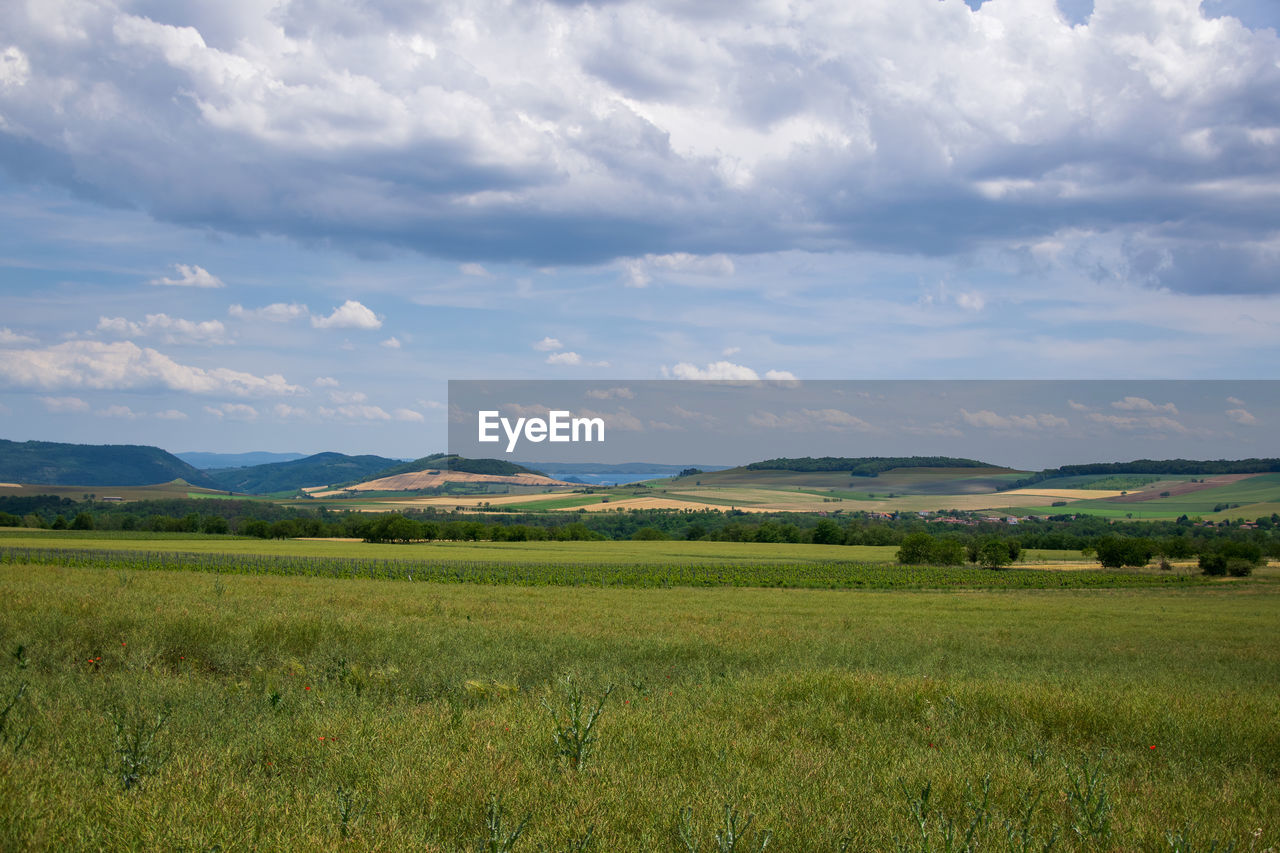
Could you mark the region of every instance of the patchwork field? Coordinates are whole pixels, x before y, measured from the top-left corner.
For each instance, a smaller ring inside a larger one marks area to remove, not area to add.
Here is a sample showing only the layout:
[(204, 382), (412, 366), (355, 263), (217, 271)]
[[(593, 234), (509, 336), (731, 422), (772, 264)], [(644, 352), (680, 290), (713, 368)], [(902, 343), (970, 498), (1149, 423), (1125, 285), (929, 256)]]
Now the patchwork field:
[[(0, 564), (1, 624), (0, 696), (10, 705), (0, 737), (0, 849), (74, 849), (591, 850), (713, 850), (732, 822), (742, 833), (737, 849), (757, 850), (768, 831), (772, 850), (931, 850), (948, 831), (974, 830), (975, 849), (1130, 850), (1264, 848), (1280, 843), (1280, 801), (1273, 796), (1280, 755), (1274, 696), (1280, 689), (1280, 649), (1272, 640), (1280, 614), (1280, 585), (1268, 577), (1182, 588), (983, 592), (521, 587)], [(600, 713), (580, 765), (567, 730), (574, 689)], [(686, 543), (597, 543), (621, 546), (632, 558)], [(303, 551), (358, 543), (244, 543)], [(778, 546), (792, 560), (822, 546)]]

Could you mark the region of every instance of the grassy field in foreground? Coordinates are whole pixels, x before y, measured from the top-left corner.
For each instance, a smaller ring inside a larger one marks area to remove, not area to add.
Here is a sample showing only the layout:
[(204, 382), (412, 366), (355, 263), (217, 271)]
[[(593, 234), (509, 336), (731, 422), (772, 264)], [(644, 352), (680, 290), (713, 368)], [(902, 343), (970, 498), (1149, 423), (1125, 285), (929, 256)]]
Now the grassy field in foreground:
[[(713, 850), (726, 805), (756, 819), (736, 850), (757, 850), (763, 829), (774, 833), (770, 851), (851, 850), (940, 849), (948, 824), (962, 834), (973, 822), (980, 850), (1039, 849), (1054, 835), (1057, 850), (1117, 850), (1219, 849), (1260, 850), (1280, 843), (1280, 736), (1275, 699), (1280, 686), (1280, 590), (1269, 584), (1135, 591), (880, 593), (742, 589), (618, 590), (427, 584), (2, 565), (0, 696), (15, 701), (0, 731), (0, 849), (365, 849), (472, 850), (488, 837), (486, 806), (501, 796), (504, 834), (529, 817), (521, 838), (509, 850), (683, 850), (682, 824), (697, 850)], [(558, 678), (572, 671), (592, 701), (614, 683), (596, 727), (594, 749), (578, 771), (557, 755), (545, 700), (565, 718)], [(923, 806), (927, 844), (912, 812)]]

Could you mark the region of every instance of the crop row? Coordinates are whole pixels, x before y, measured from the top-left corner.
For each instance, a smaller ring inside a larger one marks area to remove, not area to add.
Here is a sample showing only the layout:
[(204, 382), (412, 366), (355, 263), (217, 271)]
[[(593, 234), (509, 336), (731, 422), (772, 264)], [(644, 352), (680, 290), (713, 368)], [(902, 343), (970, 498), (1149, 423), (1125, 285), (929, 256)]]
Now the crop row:
[(727, 563), (722, 564), (643, 562), (632, 564), (578, 564), (369, 558), (55, 548), (0, 547), (0, 563), (93, 568), (122, 571), (166, 570), (237, 574), (379, 579), (426, 582), (532, 586), (580, 586), (640, 588), (683, 587), (772, 587), (846, 589), (1046, 589), (1192, 586), (1207, 583), (1205, 578), (1176, 574), (1145, 574), (1117, 571), (993, 570), (957, 567), (905, 566), (838, 561), (777, 564)]

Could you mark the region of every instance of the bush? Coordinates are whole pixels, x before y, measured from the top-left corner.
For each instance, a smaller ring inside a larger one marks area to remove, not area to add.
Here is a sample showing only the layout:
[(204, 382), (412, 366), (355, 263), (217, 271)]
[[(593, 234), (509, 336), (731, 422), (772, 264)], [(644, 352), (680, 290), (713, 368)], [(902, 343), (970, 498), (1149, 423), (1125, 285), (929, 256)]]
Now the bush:
[(952, 538), (944, 538), (934, 542), (930, 557), (930, 562), (935, 565), (952, 566), (963, 565), (967, 557), (967, 550), (964, 543), (958, 539)]
[(1012, 560), (1008, 543), (993, 538), (985, 541), (978, 549), (978, 563), (985, 568), (998, 569), (1010, 564)]
[(1233, 577), (1246, 577), (1251, 575), (1254, 568), (1254, 564), (1248, 560), (1236, 557), (1226, 559), (1226, 570), (1229, 575)]
[(655, 527), (649, 526), (638, 528), (632, 535), (631, 539), (637, 541), (653, 541), (664, 540), (668, 538), (662, 531)]
[(935, 543), (933, 537), (923, 531), (907, 535), (901, 542), (896, 558), (899, 563), (905, 565), (923, 565), (928, 563), (934, 551)]
[(1154, 543), (1149, 539), (1134, 537), (1120, 537), (1108, 536), (1098, 540), (1095, 546), (1096, 555), (1099, 562), (1104, 568), (1143, 567), (1147, 565), (1156, 551)]

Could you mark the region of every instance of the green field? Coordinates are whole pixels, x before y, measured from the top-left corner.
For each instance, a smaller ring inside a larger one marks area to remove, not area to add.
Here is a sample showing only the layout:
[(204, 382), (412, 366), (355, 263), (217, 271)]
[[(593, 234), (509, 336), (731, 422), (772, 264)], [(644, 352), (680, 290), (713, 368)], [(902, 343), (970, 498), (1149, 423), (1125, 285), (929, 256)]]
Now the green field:
[[(1154, 519), (1173, 519), (1182, 515), (1208, 517), (1217, 519), (1234, 518), (1252, 519), (1271, 515), (1280, 505), (1280, 473), (1269, 473), (1251, 477), (1229, 484), (1180, 495), (1135, 502), (1100, 500), (1071, 502), (1065, 507), (1024, 507), (1007, 510), (1014, 514), (1083, 513), (1113, 518)], [(1214, 511), (1221, 504), (1239, 505), (1227, 510)], [(1053, 480), (1038, 485), (1048, 486)], [(1162, 478), (1171, 481), (1177, 478)]]
[[(0, 849), (214, 849), (473, 850), (488, 837), (486, 805), (501, 796), (504, 833), (528, 816), (523, 836), (509, 850), (683, 850), (682, 824), (697, 850), (714, 850), (727, 805), (755, 821), (737, 850), (757, 850), (763, 829), (774, 833), (769, 850), (940, 850), (949, 823), (962, 832), (976, 820), (977, 850), (1009, 850), (1024, 836), (1038, 849), (1053, 835), (1056, 850), (1212, 849), (1264, 849), (1280, 842), (1280, 734), (1274, 697), (1280, 689), (1280, 586), (1263, 579), (1173, 589), (965, 592), (726, 589), (609, 589), (438, 584), (1, 564), (0, 697), (15, 700), (0, 732)], [(594, 749), (577, 771), (557, 753), (545, 700), (565, 718), (559, 678), (574, 672), (591, 700), (615, 683), (596, 726)], [(912, 811), (929, 785), (925, 844)], [(310, 552), (323, 542), (266, 543)]]

